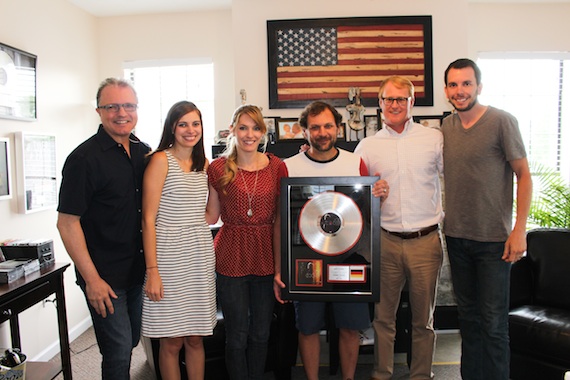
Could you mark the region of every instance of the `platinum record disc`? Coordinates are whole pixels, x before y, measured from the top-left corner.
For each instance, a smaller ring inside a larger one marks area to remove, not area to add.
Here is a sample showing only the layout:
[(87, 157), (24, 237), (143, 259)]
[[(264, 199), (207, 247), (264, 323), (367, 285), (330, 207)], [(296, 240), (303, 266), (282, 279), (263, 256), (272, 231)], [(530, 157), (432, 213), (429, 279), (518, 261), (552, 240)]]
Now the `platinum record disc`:
[(301, 211), (299, 217), (299, 228), (302, 239), (311, 249), (321, 254), (328, 255), (338, 255), (344, 253), (353, 247), (358, 241), (362, 233), (363, 223), (363, 219), (360, 211), (355, 202), (348, 196), (344, 194), (336, 192), (325, 192), (316, 195), (306, 202)]

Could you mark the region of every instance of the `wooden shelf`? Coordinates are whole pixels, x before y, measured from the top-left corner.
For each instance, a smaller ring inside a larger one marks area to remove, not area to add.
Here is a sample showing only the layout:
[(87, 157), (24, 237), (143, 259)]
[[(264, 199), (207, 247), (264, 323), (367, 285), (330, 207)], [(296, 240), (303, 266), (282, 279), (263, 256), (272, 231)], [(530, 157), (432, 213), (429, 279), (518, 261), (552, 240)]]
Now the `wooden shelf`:
[(26, 365), (26, 378), (33, 380), (47, 380), (55, 378), (59, 373), (63, 371), (63, 379), (72, 380), (71, 362), (69, 346), (69, 338), (66, 315), (63, 273), (71, 264), (65, 263), (53, 263), (43, 267), (38, 271), (7, 284), (0, 284), (0, 323), (10, 321), (11, 346), (15, 348), (21, 348), (19, 313), (20, 313), (55, 293), (56, 298), (61, 364), (48, 362), (31, 362)]

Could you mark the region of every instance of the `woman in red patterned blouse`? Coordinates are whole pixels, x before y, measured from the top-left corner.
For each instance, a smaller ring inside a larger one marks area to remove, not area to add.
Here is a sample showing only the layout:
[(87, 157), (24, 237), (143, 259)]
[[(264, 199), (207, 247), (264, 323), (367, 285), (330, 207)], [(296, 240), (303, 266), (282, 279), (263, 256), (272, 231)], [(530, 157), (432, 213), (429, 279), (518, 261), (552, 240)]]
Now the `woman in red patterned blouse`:
[(214, 241), (216, 257), (217, 287), (218, 296), (224, 317), (226, 333), (226, 365), (231, 379), (262, 379), (264, 371), (270, 327), (275, 300), (273, 291), (274, 259), (273, 239), (279, 189), (279, 167), (283, 165), (280, 159), (271, 154), (258, 152), (258, 147), (267, 131), (260, 109), (252, 105), (242, 105), (235, 111), (231, 122), (227, 148), (221, 157), (213, 161), (208, 169), (210, 192), (207, 214), (209, 221), (217, 220), (220, 215), (223, 223)]

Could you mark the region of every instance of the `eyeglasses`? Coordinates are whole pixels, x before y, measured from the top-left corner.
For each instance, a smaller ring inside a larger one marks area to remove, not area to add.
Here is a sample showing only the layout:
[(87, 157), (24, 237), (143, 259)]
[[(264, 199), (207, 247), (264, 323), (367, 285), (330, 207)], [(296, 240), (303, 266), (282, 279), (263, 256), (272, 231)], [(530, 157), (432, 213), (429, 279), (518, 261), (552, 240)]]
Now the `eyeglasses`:
[(137, 110), (138, 106), (137, 104), (129, 103), (125, 103), (123, 104), (111, 104), (100, 106), (98, 106), (99, 109), (103, 109), (107, 111), (108, 112), (115, 112), (113, 113), (119, 112), (119, 111), (121, 107), (127, 112), (134, 112)]
[(407, 105), (407, 102), (412, 98), (410, 97), (399, 97), (395, 98), (391, 97), (386, 97), (388, 98), (381, 97), (382, 101), (384, 101), (385, 104), (389, 106), (393, 104), (394, 101), (396, 101), (399, 106), (403, 106)]

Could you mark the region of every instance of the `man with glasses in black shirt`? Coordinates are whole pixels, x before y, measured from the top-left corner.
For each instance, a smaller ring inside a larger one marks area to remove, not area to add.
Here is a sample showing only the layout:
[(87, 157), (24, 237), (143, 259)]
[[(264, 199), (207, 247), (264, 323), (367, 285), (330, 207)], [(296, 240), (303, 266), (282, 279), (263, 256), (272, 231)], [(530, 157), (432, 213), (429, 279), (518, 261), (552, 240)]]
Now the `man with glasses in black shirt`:
[(129, 379), (129, 374), (132, 348), (139, 344), (142, 303), (142, 289), (145, 271), (141, 229), (142, 179), (144, 168), (144, 159), (150, 148), (131, 133), (137, 122), (137, 96), (133, 86), (121, 79), (109, 78), (101, 83), (97, 93), (97, 109), (101, 122), (97, 133), (77, 147), (68, 157), (63, 168), (63, 177), (59, 197), (57, 226), (66, 249), (75, 265), (78, 283), (86, 296), (102, 358), (102, 379)]

